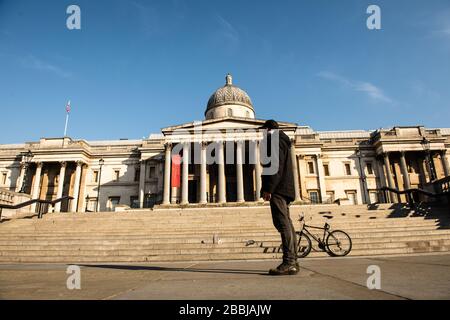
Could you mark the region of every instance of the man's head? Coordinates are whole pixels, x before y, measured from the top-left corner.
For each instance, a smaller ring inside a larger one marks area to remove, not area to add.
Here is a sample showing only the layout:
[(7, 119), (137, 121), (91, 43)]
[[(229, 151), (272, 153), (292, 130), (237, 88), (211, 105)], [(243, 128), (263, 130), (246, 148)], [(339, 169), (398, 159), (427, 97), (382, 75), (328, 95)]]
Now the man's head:
[(271, 119), (269, 120), (268, 120), (259, 128), (261, 129), (265, 129), (270, 131), (271, 130), (279, 129), (279, 125), (278, 124), (275, 120)]

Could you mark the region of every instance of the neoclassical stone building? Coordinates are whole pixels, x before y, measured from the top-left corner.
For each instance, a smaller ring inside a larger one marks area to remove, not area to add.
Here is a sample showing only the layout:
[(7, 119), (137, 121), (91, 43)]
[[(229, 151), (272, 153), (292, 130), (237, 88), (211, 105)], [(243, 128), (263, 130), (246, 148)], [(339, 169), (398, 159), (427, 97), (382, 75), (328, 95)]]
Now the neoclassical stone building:
[[(156, 204), (168, 205), (173, 204), (245, 202), (260, 202), (261, 172), (259, 142), (263, 135), (258, 129), (265, 121), (255, 118), (255, 110), (247, 93), (233, 84), (231, 76), (227, 75), (225, 85), (214, 92), (208, 101), (205, 113), (205, 120), (163, 128), (160, 133), (150, 134), (147, 139), (98, 141), (75, 140), (68, 137), (58, 138), (44, 138), (34, 142), (0, 145), (0, 191), (5, 192), (19, 192), (24, 186), (24, 192), (32, 198), (54, 199), (67, 195), (74, 197), (73, 201), (56, 205), (54, 211), (77, 211), (114, 210), (121, 206), (136, 208), (150, 207)], [(450, 128), (426, 128), (422, 126), (398, 127), (373, 131), (330, 131), (318, 132), (307, 126), (300, 126), (295, 123), (280, 121), (280, 126), (292, 140), (292, 151), (294, 166), (296, 200), (305, 203), (326, 203), (335, 202), (355, 204), (405, 201), (404, 196), (386, 195), (378, 189), (387, 186), (401, 190), (408, 188), (422, 188), (432, 181), (449, 176), (448, 149), (450, 145)], [(175, 154), (198, 161), (183, 161), (179, 166)], [(206, 155), (213, 155), (220, 163), (208, 163)], [(24, 162), (25, 156), (29, 150), (32, 156), (28, 162)]]

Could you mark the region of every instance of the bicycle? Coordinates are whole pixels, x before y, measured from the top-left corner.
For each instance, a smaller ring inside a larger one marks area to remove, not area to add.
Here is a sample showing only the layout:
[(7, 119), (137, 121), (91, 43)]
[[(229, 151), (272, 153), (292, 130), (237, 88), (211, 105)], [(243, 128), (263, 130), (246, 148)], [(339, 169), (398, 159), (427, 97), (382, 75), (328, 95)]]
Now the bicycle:
[[(324, 227), (319, 227), (307, 225), (305, 221), (303, 224), (301, 231), (295, 231), (298, 236), (297, 257), (302, 258), (306, 257), (312, 250), (320, 251), (312, 248), (312, 243), (311, 238), (315, 240), (318, 244), (319, 249), (326, 252), (330, 256), (334, 257), (341, 256), (346, 256), (351, 251), (352, 243), (350, 236), (342, 230), (338, 230), (330, 231), (331, 227), (328, 223), (325, 223)], [(324, 230), (322, 239), (319, 237), (312, 234), (307, 228), (320, 229)], [(300, 222), (304, 221), (304, 215), (300, 215), (299, 220)]]

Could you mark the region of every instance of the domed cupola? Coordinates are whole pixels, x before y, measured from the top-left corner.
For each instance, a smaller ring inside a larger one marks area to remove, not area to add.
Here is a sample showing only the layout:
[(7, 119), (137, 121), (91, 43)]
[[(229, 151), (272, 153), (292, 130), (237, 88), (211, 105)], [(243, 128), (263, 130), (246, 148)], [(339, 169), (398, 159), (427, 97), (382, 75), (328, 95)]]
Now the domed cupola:
[(212, 119), (231, 116), (232, 117), (236, 117), (255, 118), (255, 114), (251, 100), (246, 92), (238, 87), (232, 84), (232, 76), (227, 73), (226, 80), (226, 84), (222, 87), (216, 90), (211, 96), (208, 102), (205, 114), (205, 119)]

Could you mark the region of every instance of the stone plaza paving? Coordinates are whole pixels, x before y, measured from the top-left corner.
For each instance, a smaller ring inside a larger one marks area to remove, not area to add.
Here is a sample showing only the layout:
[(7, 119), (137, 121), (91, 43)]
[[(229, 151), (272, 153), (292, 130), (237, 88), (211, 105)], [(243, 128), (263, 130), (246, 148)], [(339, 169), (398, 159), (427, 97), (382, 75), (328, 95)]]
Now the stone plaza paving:
[[(450, 253), (413, 255), (331, 258), (312, 258), (301, 260), (301, 270), (297, 276), (267, 276), (267, 270), (280, 262), (272, 260), (260, 261), (234, 261), (186, 263), (144, 263), (80, 265), (80, 289), (69, 290), (66, 283), (70, 274), (66, 273), (68, 264), (0, 264), (0, 299), (262, 299), (445, 299), (450, 299)], [(381, 289), (367, 289), (367, 268), (372, 265), (379, 266), (381, 273)]]

